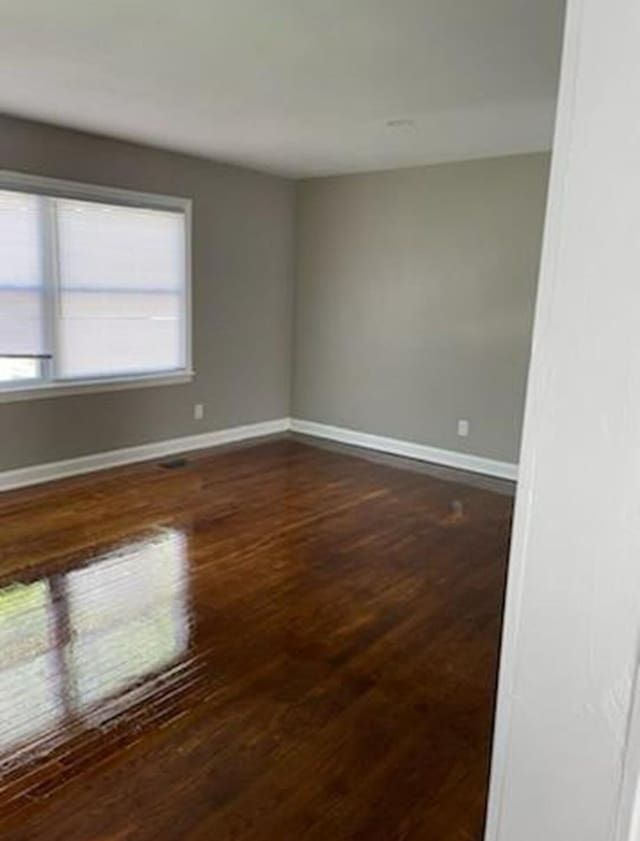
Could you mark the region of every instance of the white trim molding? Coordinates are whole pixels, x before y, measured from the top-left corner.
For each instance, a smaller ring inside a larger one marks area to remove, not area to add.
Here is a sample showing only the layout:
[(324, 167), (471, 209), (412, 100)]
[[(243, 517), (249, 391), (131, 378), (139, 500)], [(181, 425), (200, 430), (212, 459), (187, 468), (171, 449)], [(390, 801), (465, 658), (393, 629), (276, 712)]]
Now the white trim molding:
[(299, 419), (285, 418), (234, 427), (201, 434), (156, 442), (79, 457), (0, 472), (0, 492), (121, 466), (257, 438), (289, 431), (418, 460), (513, 481), (517, 480), (517, 465), (464, 453), (446, 450), (401, 440)]
[(201, 434), (145, 444), (71, 459), (0, 472), (0, 492), (129, 464), (151, 460), (188, 452), (285, 432), (291, 427), (288, 417), (274, 420), (229, 428)]
[(517, 464), (505, 462), (456, 451), (447, 450), (407, 441), (295, 418), (291, 420), (290, 427), (292, 431), (311, 436), (323, 438), (359, 447), (383, 452), (466, 471), (497, 477), (513, 481), (517, 480), (518, 468)]
[(184, 371), (173, 374), (169, 373), (117, 378), (103, 378), (66, 384), (41, 381), (28, 386), (21, 384), (15, 388), (8, 387), (4, 385), (0, 387), (0, 404), (38, 399), (55, 398), (113, 391), (132, 390), (143, 388), (185, 384), (193, 381), (196, 373), (192, 371)]
[(99, 200), (138, 207), (173, 210), (187, 212), (191, 207), (191, 198), (147, 192), (81, 181), (55, 178), (22, 171), (0, 169), (0, 183), (3, 189), (38, 193), (49, 196), (92, 201)]

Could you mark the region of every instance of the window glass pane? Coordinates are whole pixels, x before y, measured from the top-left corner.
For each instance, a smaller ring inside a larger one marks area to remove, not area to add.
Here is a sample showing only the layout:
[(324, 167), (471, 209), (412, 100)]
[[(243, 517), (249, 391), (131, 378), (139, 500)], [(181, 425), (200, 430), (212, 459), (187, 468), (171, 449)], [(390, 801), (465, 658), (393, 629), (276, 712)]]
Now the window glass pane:
[(44, 350), (43, 331), (43, 303), (42, 258), (40, 242), (40, 199), (35, 196), (9, 191), (0, 190), (0, 356), (41, 354)]
[(40, 377), (40, 364), (38, 360), (30, 358), (4, 358), (0, 357), (0, 383), (16, 382), (24, 380), (32, 380)]
[(183, 213), (117, 206), (64, 199), (57, 202), (60, 298), (59, 311), (57, 371), (62, 378), (71, 378), (179, 370), (185, 368), (185, 226)]

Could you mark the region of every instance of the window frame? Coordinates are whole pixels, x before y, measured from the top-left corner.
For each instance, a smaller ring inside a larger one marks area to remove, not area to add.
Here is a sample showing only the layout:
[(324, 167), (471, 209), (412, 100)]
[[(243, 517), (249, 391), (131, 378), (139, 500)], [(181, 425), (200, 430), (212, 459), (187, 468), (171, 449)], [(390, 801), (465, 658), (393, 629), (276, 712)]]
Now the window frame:
[[(41, 360), (41, 378), (0, 382), (0, 403), (48, 397), (55, 397), (186, 383), (194, 379), (192, 341), (192, 202), (190, 198), (171, 196), (54, 178), (0, 169), (0, 189), (54, 198), (64, 198), (131, 207), (179, 212), (184, 215), (185, 237), (184, 341), (185, 364), (183, 369), (140, 374), (119, 374), (69, 380), (56, 380), (46, 379), (50, 360)], [(51, 319), (51, 314), (47, 311), (46, 318), (47, 324)], [(45, 283), (50, 286), (50, 279), (45, 277)], [(46, 259), (50, 260), (50, 254), (45, 254)]]

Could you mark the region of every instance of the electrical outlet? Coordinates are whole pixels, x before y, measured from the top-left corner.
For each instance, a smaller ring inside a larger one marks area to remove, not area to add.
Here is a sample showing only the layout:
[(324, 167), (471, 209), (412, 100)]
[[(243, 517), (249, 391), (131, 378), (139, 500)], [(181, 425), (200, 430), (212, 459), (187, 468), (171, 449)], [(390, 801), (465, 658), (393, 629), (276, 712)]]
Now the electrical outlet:
[(459, 437), (468, 437), (470, 428), (469, 421), (465, 419), (459, 419), (458, 422), (457, 432)]
[(199, 403), (194, 405), (194, 420), (199, 421), (204, 418), (204, 405)]

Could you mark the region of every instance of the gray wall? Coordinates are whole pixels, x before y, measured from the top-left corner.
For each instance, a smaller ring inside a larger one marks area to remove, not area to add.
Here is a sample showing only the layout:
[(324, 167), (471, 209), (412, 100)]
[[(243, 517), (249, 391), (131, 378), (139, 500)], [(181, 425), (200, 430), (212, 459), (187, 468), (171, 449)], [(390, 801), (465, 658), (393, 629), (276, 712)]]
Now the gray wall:
[[(517, 462), (541, 242), (549, 162), (548, 155), (528, 155), (369, 174), (310, 180), (298, 185), (297, 234), (297, 278), (295, 300), (292, 416), (512, 462)], [(469, 419), (472, 431), (467, 439), (457, 437), (457, 418)]]
[[(548, 169), (547, 155), (531, 155), (362, 175), (310, 180), (297, 184), (235, 167), (0, 115), (0, 168), (194, 198), (194, 383), (0, 404), (0, 470), (287, 416), (317, 421), (509, 461), (517, 460)], [(467, 440), (456, 436), (456, 419), (469, 418), (472, 432)], [(205, 403), (205, 421), (193, 421), (193, 403)]]
[[(0, 470), (286, 416), (289, 412), (290, 386), (292, 266), (295, 195), (292, 182), (196, 158), (0, 116), (0, 168), (194, 198), (193, 276), (195, 381), (191, 384), (0, 404)], [(203, 422), (193, 421), (193, 403), (204, 402), (207, 414)]]

